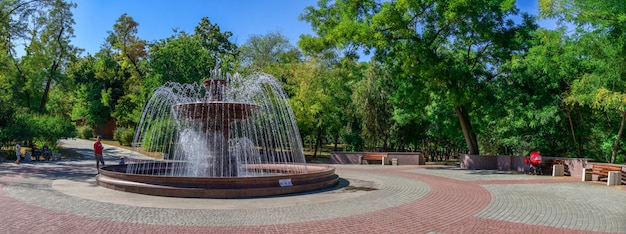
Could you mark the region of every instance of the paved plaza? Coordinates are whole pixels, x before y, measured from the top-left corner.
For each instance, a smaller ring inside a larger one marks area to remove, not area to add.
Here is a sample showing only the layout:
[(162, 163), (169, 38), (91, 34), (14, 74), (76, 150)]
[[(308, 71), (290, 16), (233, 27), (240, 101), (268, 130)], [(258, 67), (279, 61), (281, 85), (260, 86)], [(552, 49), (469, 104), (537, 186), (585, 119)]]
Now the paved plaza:
[[(63, 140), (63, 145), (85, 155), (84, 159), (64, 159), (60, 161), (22, 163), (17, 165), (8, 161), (0, 164), (0, 214), (3, 218), (0, 233), (395, 233), (626, 233), (626, 188), (622, 186), (608, 186), (598, 182), (580, 182), (579, 178), (564, 177), (534, 176), (491, 170), (463, 170), (453, 166), (333, 165), (341, 179), (339, 185), (333, 188), (304, 194), (262, 198), (238, 199), (204, 199), (160, 197), (126, 193), (97, 186), (95, 182), (96, 170), (91, 149), (93, 141), (77, 140)], [(120, 154), (128, 154), (126, 150), (105, 145), (105, 161), (115, 165)]]

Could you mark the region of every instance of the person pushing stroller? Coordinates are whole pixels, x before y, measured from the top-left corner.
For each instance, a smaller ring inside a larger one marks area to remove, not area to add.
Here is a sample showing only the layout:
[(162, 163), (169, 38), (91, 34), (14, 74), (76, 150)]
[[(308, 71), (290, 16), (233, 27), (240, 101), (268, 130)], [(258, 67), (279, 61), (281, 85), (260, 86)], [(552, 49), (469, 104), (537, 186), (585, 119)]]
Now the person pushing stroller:
[(541, 168), (542, 157), (539, 151), (534, 150), (529, 153), (529, 154), (530, 155), (525, 157), (525, 164), (528, 164), (530, 167), (529, 174), (538, 175), (538, 174), (543, 175)]

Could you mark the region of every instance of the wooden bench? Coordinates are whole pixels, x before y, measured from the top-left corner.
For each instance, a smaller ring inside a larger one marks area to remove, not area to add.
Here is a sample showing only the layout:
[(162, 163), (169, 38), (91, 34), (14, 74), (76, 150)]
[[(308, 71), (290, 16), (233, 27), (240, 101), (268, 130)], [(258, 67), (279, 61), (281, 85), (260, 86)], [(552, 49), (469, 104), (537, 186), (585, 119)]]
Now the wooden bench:
[(364, 153), (364, 154), (361, 158), (360, 163), (362, 164), (363, 161), (367, 161), (368, 164), (372, 163), (378, 163), (382, 165), (385, 165), (385, 162), (388, 154), (386, 153), (381, 153), (377, 152), (375, 153)]
[[(587, 169), (585, 169), (583, 176), (583, 181), (586, 181), (591, 180), (591, 175), (597, 175), (598, 181), (602, 178), (607, 178), (607, 184), (611, 186), (611, 180), (609, 177), (609, 172), (620, 172), (620, 174), (622, 174), (622, 167), (618, 165), (604, 164), (592, 164), (592, 167), (590, 171), (587, 167)], [(621, 183), (621, 177), (622, 176), (618, 175), (620, 178), (616, 178), (619, 182), (620, 183)]]

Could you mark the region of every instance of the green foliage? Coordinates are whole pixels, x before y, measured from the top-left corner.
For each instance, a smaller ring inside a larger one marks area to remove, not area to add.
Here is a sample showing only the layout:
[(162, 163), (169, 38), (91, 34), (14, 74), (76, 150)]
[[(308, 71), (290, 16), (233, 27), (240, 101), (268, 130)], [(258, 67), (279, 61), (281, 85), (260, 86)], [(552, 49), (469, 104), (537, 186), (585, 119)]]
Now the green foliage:
[[(319, 50), (319, 46), (334, 46), (342, 48), (354, 46), (363, 47), (367, 50), (375, 50), (375, 58), (389, 64), (394, 72), (391, 77), (399, 77), (395, 80), (400, 95), (393, 95), (399, 98), (405, 96), (426, 99), (422, 90), (429, 89), (433, 94), (445, 97), (452, 103), (461, 125), (470, 153), (477, 154), (478, 148), (475, 135), (477, 131), (472, 128), (471, 112), (480, 106), (484, 98), (489, 95), (487, 84), (499, 74), (498, 67), (508, 60), (513, 52), (524, 50), (524, 41), (536, 26), (532, 17), (523, 14), (521, 23), (517, 24), (508, 18), (517, 15), (517, 10), (510, 1), (469, 1), (459, 0), (441, 4), (436, 1), (424, 1), (420, 3), (403, 1), (392, 1), (381, 3), (374, 1), (355, 2), (351, 1), (319, 1), (319, 9), (309, 6), (301, 17), (310, 23), (321, 38), (307, 38), (312, 49)], [(408, 112), (420, 111), (410, 108)]]
[[(316, 134), (320, 136), (323, 135), (320, 131), (325, 130), (324, 126), (323, 115), (329, 112), (325, 112), (325, 107), (330, 106), (330, 100), (328, 96), (323, 90), (322, 85), (324, 70), (315, 66), (317, 65), (313, 62), (299, 66), (291, 81), (297, 89), (292, 91), (295, 95), (289, 99), (296, 119), (298, 119), (298, 126), (302, 134), (306, 136), (308, 135), (311, 143)], [(311, 148), (315, 146), (309, 145)]]
[(107, 108), (100, 102), (101, 98), (97, 84), (83, 84), (78, 86), (74, 93), (74, 105), (71, 114), (71, 118), (77, 120), (82, 119), (91, 124), (105, 124), (110, 114), (109, 109)]
[[(490, 84), (493, 91), (494, 103), (485, 110), (484, 122), (491, 128), (491, 137), (498, 140), (500, 147), (508, 154), (522, 155), (532, 149), (541, 148), (543, 153), (552, 154), (567, 150), (572, 144), (571, 137), (556, 137), (558, 132), (567, 131), (571, 134), (567, 126), (569, 119), (567, 109), (564, 105), (563, 98), (569, 90), (568, 85), (580, 71), (578, 67), (578, 61), (572, 51), (572, 45), (564, 33), (564, 29), (554, 31), (538, 30), (532, 40), (527, 43), (531, 46), (528, 52), (513, 55), (511, 60), (501, 68), (511, 74)], [(570, 150), (576, 154), (576, 146)]]
[[(561, 0), (540, 0), (540, 16), (557, 18), (569, 26), (553, 30), (537, 29), (533, 17), (519, 13), (513, 0), (388, 1), (372, 0), (319, 1), (318, 6), (306, 8), (300, 19), (310, 23), (318, 36), (301, 35), (297, 50), (281, 33), (253, 35), (239, 48), (230, 40), (232, 34), (203, 17), (191, 34), (177, 31), (170, 37), (149, 43), (138, 37), (139, 23), (127, 14), (121, 15), (110, 30), (100, 51), (94, 55), (81, 56), (70, 40), (73, 34), (72, 2), (46, 0), (12, 0), (0, 2), (0, 74), (0, 143), (5, 146), (17, 141), (31, 141), (40, 146), (76, 134), (83, 138), (91, 138), (92, 127), (104, 124), (112, 116), (118, 123), (115, 139), (126, 145), (130, 144), (144, 102), (155, 88), (167, 82), (196, 83), (210, 76), (211, 68), (220, 67), (225, 72), (239, 71), (245, 74), (261, 71), (274, 75), (282, 82), (290, 99), (303, 139), (316, 149), (325, 142), (344, 143), (350, 151), (379, 147), (431, 151), (443, 148), (469, 148), (471, 153), (496, 154), (524, 154), (533, 147), (550, 156), (587, 157), (602, 161), (621, 163), (625, 161), (626, 149), (623, 138), (626, 115), (626, 7), (609, 1)], [(170, 122), (159, 122), (142, 134), (149, 136), (141, 145), (150, 151), (166, 148), (162, 140), (172, 135)], [(360, 52), (373, 55), (371, 62), (357, 63)], [(75, 130), (71, 120), (84, 120), (87, 124)], [(18, 55), (18, 43), (23, 44), (25, 55)]]
[(181, 83), (197, 83), (210, 77), (210, 71), (215, 67), (217, 60), (213, 57), (211, 57), (211, 53), (202, 47), (199, 40), (189, 35), (182, 33), (170, 38), (158, 42), (151, 46), (151, 57), (150, 64), (151, 70), (146, 81), (148, 89), (146, 92), (151, 91), (169, 81)]
[[(243, 66), (245, 66), (247, 70), (254, 71), (262, 71), (267, 72), (280, 64), (286, 64), (298, 62), (300, 61), (300, 53), (294, 46), (290, 44), (288, 38), (280, 33), (276, 32), (272, 32), (264, 35), (251, 35), (249, 39), (239, 48), (240, 52), (240, 56)], [(276, 76), (280, 77), (280, 74), (273, 74)]]
[(32, 140), (40, 146), (44, 144), (55, 145), (58, 139), (74, 137), (76, 134), (76, 128), (71, 122), (61, 116), (57, 116), (19, 113), (15, 117), (9, 126), (3, 129), (0, 133), (0, 142), (21, 141), (25, 141)]
[(379, 147), (388, 148), (392, 135), (392, 127), (395, 123), (392, 117), (393, 111), (393, 107), (390, 100), (391, 96), (391, 78), (389, 73), (385, 72), (387, 70), (374, 61), (370, 62), (366, 77), (355, 85), (352, 101), (356, 107), (356, 111), (362, 118), (362, 132), (366, 147), (372, 149)]
[(161, 121), (156, 121), (150, 125), (150, 127), (147, 131), (143, 133), (143, 140), (141, 143), (142, 148), (147, 151), (158, 152), (162, 152), (166, 149), (172, 149), (171, 144), (175, 144), (171, 140), (176, 133), (175, 131), (176, 127), (172, 121), (164, 120), (159, 120)]
[(116, 124), (119, 126), (133, 128), (137, 123), (139, 119), (138, 115), (146, 97), (141, 92), (144, 86), (147, 67), (146, 62), (147, 53), (146, 48), (146, 41), (141, 39), (137, 36), (139, 24), (131, 17), (126, 14), (121, 15), (113, 26), (113, 30), (108, 32), (106, 40), (109, 46), (103, 47), (99, 54), (103, 66), (99, 66), (96, 74), (99, 76), (106, 75), (114, 75), (111, 77), (97, 77), (104, 80), (106, 84), (101, 91), (101, 95), (103, 104), (110, 109), (112, 116), (116, 118)]
[[(626, 120), (626, 68), (624, 64), (626, 60), (626, 45), (624, 41), (626, 37), (626, 28), (624, 24), (626, 17), (626, 10), (623, 3), (617, 4), (601, 1), (565, 0), (543, 0), (541, 4), (542, 14), (549, 17), (557, 17), (573, 23), (578, 27), (575, 44), (578, 58), (582, 56), (581, 65), (587, 69), (571, 83), (571, 92), (566, 100), (570, 104), (583, 106), (604, 112), (608, 115), (613, 115), (617, 121), (613, 128), (617, 128), (615, 137), (612, 144), (610, 162), (615, 162), (618, 156), (621, 139), (625, 130)], [(607, 153), (606, 143), (602, 143), (602, 147)]]
[(118, 127), (114, 132), (114, 140), (119, 142), (122, 145), (126, 146), (130, 146), (133, 141), (134, 135), (134, 130), (130, 128), (120, 127)]
[[(218, 24), (212, 24), (208, 17), (203, 17), (199, 23), (194, 29), (193, 37), (200, 42), (201, 46), (210, 53), (210, 58), (216, 58), (219, 62), (220, 67), (226, 72), (233, 71), (235, 62), (238, 57), (238, 50), (235, 43), (230, 42), (230, 38), (233, 34), (229, 31), (222, 32)], [(212, 64), (204, 64), (208, 66)]]
[(90, 139), (92, 136), (93, 138), (93, 128), (87, 125), (82, 125), (77, 127), (77, 137), (83, 139)]
[(34, 132), (36, 128), (32, 122), (32, 118), (28, 114), (22, 113), (16, 113), (13, 119), (10, 121), (8, 125), (3, 128), (0, 132), (1, 142), (7, 143), (13, 140), (20, 141), (30, 140), (35, 137), (36, 133)]
[[(73, 27), (74, 22), (71, 8), (76, 7), (76, 3), (69, 3), (61, 0), (57, 1), (18, 1), (2, 1), (3, 9), (9, 9), (8, 12), (1, 12), (2, 18), (2, 28), (7, 30), (0, 30), (1, 43), (8, 53), (3, 53), (10, 57), (10, 64), (4, 64), (15, 68), (14, 72), (10, 77), (12, 83), (20, 86), (14, 86), (16, 96), (14, 100), (19, 104), (39, 113), (45, 112), (48, 99), (54, 85), (66, 83), (62, 72), (69, 61), (79, 51), (70, 44), (70, 39), (73, 35)], [(18, 58), (15, 50), (17, 45), (13, 44), (18, 41), (24, 45), (25, 54)]]
[(67, 119), (61, 116), (55, 115), (54, 116), (48, 115), (41, 116), (37, 116), (35, 120), (38, 124), (39, 131), (36, 138), (41, 140), (45, 143), (47, 143), (54, 146), (58, 139), (69, 138), (76, 136), (76, 128), (74, 124)]
[(363, 151), (364, 148), (365, 150), (365, 143), (362, 136), (361, 132), (357, 129), (353, 129), (348, 126), (345, 130), (341, 137), (342, 142), (343, 142), (347, 145), (346, 150), (351, 151)]

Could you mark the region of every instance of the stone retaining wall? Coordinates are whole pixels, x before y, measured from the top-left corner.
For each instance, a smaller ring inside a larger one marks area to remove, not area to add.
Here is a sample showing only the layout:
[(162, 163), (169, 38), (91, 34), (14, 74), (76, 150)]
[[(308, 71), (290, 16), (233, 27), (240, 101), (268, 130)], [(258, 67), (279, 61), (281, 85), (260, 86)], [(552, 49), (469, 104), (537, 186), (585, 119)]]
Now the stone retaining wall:
[[(398, 165), (425, 165), (425, 160), (423, 156), (420, 152), (379, 152), (382, 153), (387, 153), (386, 164), (391, 164), (390, 161), (395, 158), (397, 159)], [(358, 161), (362, 156), (369, 152), (331, 152), (331, 164), (362, 164)], [(363, 162), (364, 165), (367, 162)]]
[[(491, 155), (466, 155), (461, 155), (460, 161), (462, 169), (481, 170), (500, 170), (507, 171), (511, 170), (515, 171), (524, 172), (528, 171), (529, 165), (524, 164), (524, 157), (522, 156), (499, 155), (495, 156)], [(592, 160), (585, 158), (571, 158), (549, 157), (544, 156), (542, 161), (563, 160), (568, 169), (568, 174), (572, 176), (581, 177), (583, 170)], [(544, 174), (552, 174), (551, 168), (544, 168)]]

